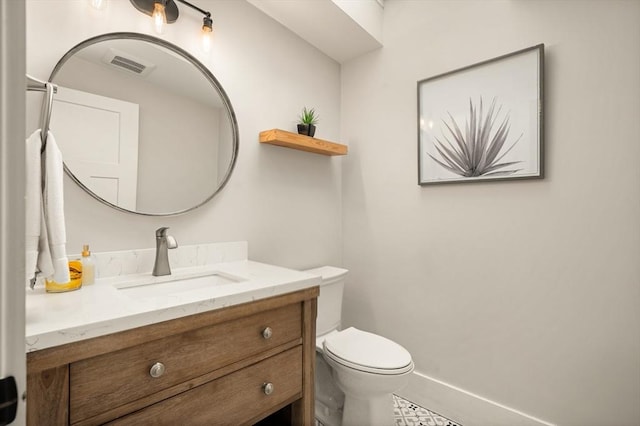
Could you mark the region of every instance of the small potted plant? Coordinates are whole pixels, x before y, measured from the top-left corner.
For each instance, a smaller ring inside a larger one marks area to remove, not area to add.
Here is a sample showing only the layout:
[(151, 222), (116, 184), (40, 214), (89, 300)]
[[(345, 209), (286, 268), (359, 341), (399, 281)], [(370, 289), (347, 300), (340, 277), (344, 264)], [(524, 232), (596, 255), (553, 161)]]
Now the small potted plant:
[(316, 128), (315, 124), (316, 124), (318, 120), (318, 116), (316, 113), (314, 108), (308, 109), (304, 107), (302, 112), (299, 117), (299, 124), (297, 124), (298, 133), (304, 135), (312, 137), (314, 136)]

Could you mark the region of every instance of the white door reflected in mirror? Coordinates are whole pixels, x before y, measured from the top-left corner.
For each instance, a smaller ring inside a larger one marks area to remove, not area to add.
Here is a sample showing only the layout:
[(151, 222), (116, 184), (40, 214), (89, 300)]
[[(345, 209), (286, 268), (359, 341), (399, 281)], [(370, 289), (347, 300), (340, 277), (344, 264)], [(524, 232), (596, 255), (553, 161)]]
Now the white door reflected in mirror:
[(136, 104), (59, 86), (54, 102), (51, 127), (55, 132), (59, 147), (64, 154), (65, 163), (84, 186), (110, 203), (117, 205), (128, 210), (136, 211), (136, 197), (138, 185), (138, 124), (139, 106)]

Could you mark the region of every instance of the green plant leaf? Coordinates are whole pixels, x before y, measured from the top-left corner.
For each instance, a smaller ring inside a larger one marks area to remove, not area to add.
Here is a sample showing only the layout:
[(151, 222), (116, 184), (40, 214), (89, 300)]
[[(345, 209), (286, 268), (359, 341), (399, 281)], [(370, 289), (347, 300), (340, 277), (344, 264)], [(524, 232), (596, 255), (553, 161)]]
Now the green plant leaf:
[(314, 108), (308, 109), (305, 105), (302, 112), (299, 117), (300, 124), (304, 124), (308, 125), (312, 124), (316, 124), (319, 119), (319, 117), (316, 112)]

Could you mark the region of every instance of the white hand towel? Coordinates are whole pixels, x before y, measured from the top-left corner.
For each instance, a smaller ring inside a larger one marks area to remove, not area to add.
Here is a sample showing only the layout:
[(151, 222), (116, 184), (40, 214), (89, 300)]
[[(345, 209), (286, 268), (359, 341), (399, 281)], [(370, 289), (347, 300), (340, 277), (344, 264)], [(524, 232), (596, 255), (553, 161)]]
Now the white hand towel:
[[(46, 224), (45, 221), (44, 206), (41, 202), (40, 226), (41, 232), (38, 242), (37, 267), (39, 273), (38, 277), (53, 279), (55, 272), (54, 266), (52, 261)], [(67, 281), (58, 281), (62, 283)]]
[(44, 190), (43, 194), (44, 220), (46, 227), (46, 232), (41, 231), (41, 235), (48, 239), (48, 246), (54, 271), (53, 280), (59, 283), (67, 283), (70, 279), (66, 249), (66, 231), (64, 213), (63, 180), (63, 165), (61, 153), (51, 132), (48, 132), (46, 146), (44, 154)]
[[(38, 262), (39, 244), (39, 240), (41, 231), (42, 213), (42, 183), (41, 160), (41, 143), (40, 130), (36, 130), (26, 141), (25, 157), (26, 183), (25, 206), (26, 211), (25, 214), (26, 221), (25, 225), (26, 235), (26, 268), (27, 280), (34, 278)], [(49, 271), (53, 272), (52, 265)]]

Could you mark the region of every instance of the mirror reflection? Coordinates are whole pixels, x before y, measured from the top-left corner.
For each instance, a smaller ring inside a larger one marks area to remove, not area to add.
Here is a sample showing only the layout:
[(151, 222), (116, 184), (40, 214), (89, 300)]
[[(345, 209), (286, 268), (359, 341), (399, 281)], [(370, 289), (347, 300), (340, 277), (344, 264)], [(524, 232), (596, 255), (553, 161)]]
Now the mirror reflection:
[(165, 41), (141, 34), (119, 33), (95, 37), (76, 46), (61, 59), (52, 73), (51, 80), (59, 86), (52, 112), (51, 127), (64, 158), (66, 172), (95, 198), (120, 210), (149, 215), (171, 215), (185, 212), (204, 204), (222, 188), (231, 174), (237, 153), (237, 126), (234, 113), (225, 92), (211, 73), (188, 53)]

